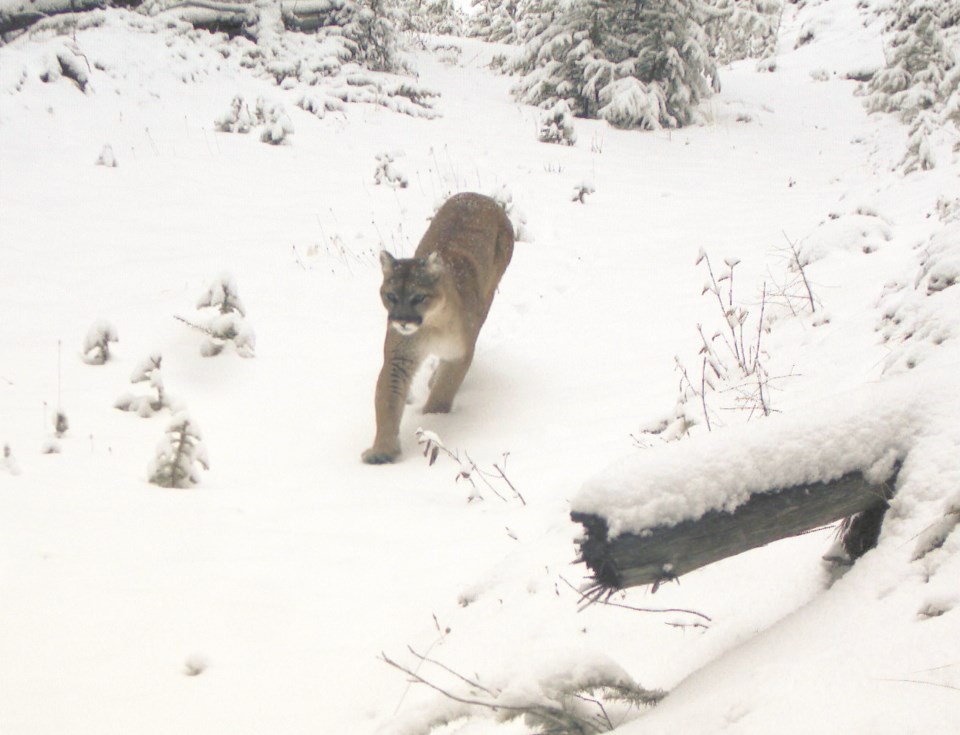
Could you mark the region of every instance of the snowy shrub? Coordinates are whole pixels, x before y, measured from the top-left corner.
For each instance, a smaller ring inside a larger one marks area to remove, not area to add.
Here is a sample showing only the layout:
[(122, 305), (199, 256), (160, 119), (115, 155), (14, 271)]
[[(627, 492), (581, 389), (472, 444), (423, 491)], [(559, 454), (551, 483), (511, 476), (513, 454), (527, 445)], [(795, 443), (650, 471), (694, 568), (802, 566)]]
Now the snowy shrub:
[(83, 346), (83, 361), (91, 365), (101, 365), (107, 362), (110, 358), (109, 344), (118, 341), (117, 331), (112, 324), (104, 320), (99, 320), (90, 327), (85, 338)]
[(376, 155), (377, 166), (374, 175), (374, 180), (377, 185), (384, 183), (395, 188), (406, 188), (409, 182), (407, 177), (397, 165), (395, 161), (395, 156), (400, 155), (384, 152)]
[(262, 98), (258, 98), (256, 111), (258, 119), (262, 120), (263, 127), (260, 137), (261, 141), (274, 145), (285, 143), (288, 135), (294, 132), (292, 124), (281, 103), (268, 103)]
[(254, 127), (261, 127), (260, 140), (275, 145), (286, 142), (287, 136), (293, 133), (293, 127), (281, 103), (267, 101), (262, 97), (258, 98), (252, 110), (240, 94), (233, 98), (229, 110), (214, 121), (215, 129), (221, 132), (248, 134)]
[(40, 74), (40, 79), (45, 83), (51, 83), (63, 78), (69, 79), (83, 92), (88, 92), (89, 82), (88, 63), (82, 55), (73, 46), (65, 45), (47, 55), (44, 60), (44, 67)]
[(113, 168), (117, 167), (117, 161), (112, 148), (109, 144), (105, 144), (95, 163), (100, 166), (104, 166), (109, 168)]
[(247, 134), (258, 122), (241, 95), (236, 95), (231, 102), (230, 109), (214, 121), (214, 126), (216, 130), (223, 132)]
[(490, 194), (490, 195), (504, 210), (510, 220), (513, 227), (516, 240), (527, 242), (534, 242), (533, 234), (528, 230), (526, 214), (515, 205), (511, 191), (506, 185), (502, 185)]
[(158, 353), (153, 353), (136, 367), (130, 376), (130, 382), (135, 384), (146, 383), (155, 393), (144, 395), (123, 394), (114, 404), (116, 409), (132, 412), (144, 418), (148, 418), (157, 412), (165, 408), (169, 408), (171, 404), (165, 392), (161, 371), (162, 356)]
[(180, 412), (173, 417), (162, 440), (158, 445), (155, 458), (151, 462), (148, 468), (149, 483), (168, 488), (189, 488), (199, 482), (199, 468), (210, 469), (207, 454), (199, 429), (186, 412)]
[(214, 314), (199, 322), (195, 323), (181, 317), (176, 318), (208, 336), (201, 346), (201, 354), (206, 357), (216, 356), (221, 353), (227, 344), (233, 344), (238, 355), (247, 358), (253, 357), (255, 353), (255, 333), (245, 320), (246, 312), (238, 293), (236, 282), (230, 274), (224, 272), (210, 284), (197, 302), (197, 308), (201, 310), (213, 310)]
[(546, 113), (546, 117), (542, 120), (537, 139), (541, 142), (560, 144), (570, 146), (575, 145), (577, 137), (573, 124), (570, 108), (566, 101), (560, 100)]
[(57, 438), (62, 438), (69, 429), (69, 421), (67, 416), (64, 411), (58, 409), (54, 416), (54, 433)]
[(12, 475), (20, 475), (20, 468), (13, 454), (9, 444), (4, 444), (2, 452), (0, 456), (0, 469), (1, 469)]
[(954, 221), (929, 238), (918, 250), (913, 274), (886, 285), (880, 302), (881, 318), (878, 330), (884, 343), (891, 348), (884, 365), (885, 372), (896, 373), (910, 370), (929, 358), (934, 350), (957, 338), (956, 319), (952, 316), (960, 313), (960, 222)]
[(574, 190), (572, 201), (584, 204), (587, 196), (595, 192), (595, 187), (590, 182), (584, 181), (577, 185)]
[(593, 118), (599, 117), (621, 127), (678, 127), (700, 120), (696, 105), (717, 86), (716, 68), (707, 51), (709, 42), (702, 26), (708, 10), (701, 0), (650, 0), (642, 4), (626, 0), (575, 0), (558, 5), (550, 21), (528, 41), (513, 68), (524, 76), (513, 91), (518, 100), (548, 108), (565, 100), (575, 115)]

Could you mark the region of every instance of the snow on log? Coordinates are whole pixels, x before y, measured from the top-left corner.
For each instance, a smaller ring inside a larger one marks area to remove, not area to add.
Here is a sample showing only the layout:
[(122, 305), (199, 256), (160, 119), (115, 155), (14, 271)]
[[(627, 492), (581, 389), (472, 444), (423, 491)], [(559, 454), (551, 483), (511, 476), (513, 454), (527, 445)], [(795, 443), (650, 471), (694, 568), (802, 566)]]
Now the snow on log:
[(22, 30), (45, 18), (55, 15), (93, 10), (111, 6), (124, 7), (137, 3), (120, 0), (116, 2), (109, 0), (0, 0), (0, 37)]
[(610, 539), (606, 520), (601, 516), (573, 512), (572, 519), (584, 525), (586, 533), (580, 543), (581, 558), (591, 570), (598, 585), (607, 590), (650, 584), (654, 586), (711, 563), (778, 540), (803, 533), (865, 511), (884, 509), (892, 494), (893, 482), (872, 484), (858, 471), (831, 482), (800, 485), (756, 494), (732, 512), (711, 510), (697, 520), (687, 520), (673, 526), (655, 527), (642, 534), (625, 533)]
[(586, 528), (579, 548), (599, 587), (605, 590), (648, 584), (655, 585), (723, 558), (866, 511), (877, 527), (898, 471), (925, 425), (921, 382), (892, 379), (807, 407), (752, 423), (637, 452), (610, 467), (586, 483), (573, 500), (571, 517)]

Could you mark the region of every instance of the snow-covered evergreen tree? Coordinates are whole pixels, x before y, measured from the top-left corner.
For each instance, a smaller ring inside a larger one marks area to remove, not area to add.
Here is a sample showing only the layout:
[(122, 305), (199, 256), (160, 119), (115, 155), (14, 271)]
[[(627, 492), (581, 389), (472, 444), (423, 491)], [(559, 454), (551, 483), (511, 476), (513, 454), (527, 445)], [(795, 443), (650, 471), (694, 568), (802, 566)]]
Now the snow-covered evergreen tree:
[(398, 6), (402, 16), (401, 28), (421, 33), (427, 33), (459, 36), (463, 34), (466, 21), (462, 10), (451, 0), (397, 0)]
[(522, 101), (550, 108), (559, 101), (566, 101), (577, 116), (603, 118), (620, 127), (640, 127), (650, 129), (681, 126), (698, 121), (697, 104), (717, 86), (716, 68), (708, 53), (709, 42), (702, 26), (708, 10), (701, 0), (648, 0), (642, 4), (632, 0), (574, 0), (559, 6), (553, 21), (528, 42), (515, 70), (525, 73), (514, 94)]
[(130, 382), (135, 384), (146, 383), (154, 391), (154, 395), (135, 395), (128, 393), (121, 396), (114, 405), (117, 409), (135, 413), (142, 417), (147, 418), (159, 411), (170, 406), (170, 401), (165, 391), (162, 376), (160, 371), (162, 360), (160, 353), (153, 353), (136, 367), (131, 375)]
[(943, 39), (943, 22), (940, 13), (944, 6), (935, 0), (900, 0), (892, 26), (894, 33), (886, 66), (875, 75), (868, 85), (869, 93), (868, 106), (871, 111), (896, 112), (904, 122), (912, 122), (921, 111), (933, 108), (956, 90), (957, 74), (950, 74), (956, 64), (955, 57)]
[(570, 146), (575, 145), (577, 138), (571, 117), (571, 112), (569, 106), (565, 101), (560, 100), (547, 113), (541, 124), (538, 134), (538, 139), (543, 142), (566, 145)]
[(174, 416), (157, 448), (157, 454), (148, 467), (149, 482), (167, 488), (189, 488), (199, 482), (199, 468), (209, 469), (209, 462), (206, 449), (199, 429), (186, 412), (180, 412)]
[(255, 353), (255, 335), (253, 330), (245, 320), (246, 311), (239, 296), (235, 280), (229, 273), (223, 273), (210, 284), (197, 303), (197, 309), (212, 309), (217, 312), (200, 325), (181, 320), (207, 334), (208, 338), (201, 347), (201, 354), (206, 357), (214, 356), (220, 354), (228, 342), (232, 343), (241, 357), (253, 357)]
[(117, 331), (112, 324), (104, 320), (99, 320), (90, 327), (85, 338), (83, 346), (83, 361), (91, 365), (102, 365), (110, 359), (110, 350), (109, 345), (118, 341)]
[(901, 120), (910, 125), (907, 151), (901, 163), (906, 172), (935, 167), (931, 138), (944, 124), (960, 124), (960, 67), (951, 49), (960, 35), (960, 4), (954, 0), (900, 0), (889, 28), (893, 33), (886, 65), (870, 81), (866, 87), (868, 109), (872, 112), (895, 112)]
[(708, 0), (709, 12), (704, 27), (709, 40), (711, 53), (719, 63), (724, 64), (743, 58), (765, 58), (775, 51), (780, 20), (786, 0)]
[(518, 40), (517, 32), (519, 20), (519, 10), (522, 4), (522, 0), (473, 0), (471, 4), (473, 12), (467, 23), (467, 33), (471, 36), (483, 39), (488, 41), (512, 43)]

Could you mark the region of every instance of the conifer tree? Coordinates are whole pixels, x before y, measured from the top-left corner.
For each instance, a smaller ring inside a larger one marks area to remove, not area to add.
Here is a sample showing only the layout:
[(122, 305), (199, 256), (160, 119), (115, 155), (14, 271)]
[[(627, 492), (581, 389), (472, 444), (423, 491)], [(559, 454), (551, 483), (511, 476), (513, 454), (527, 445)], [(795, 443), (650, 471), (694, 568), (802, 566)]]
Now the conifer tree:
[(148, 469), (150, 482), (165, 488), (189, 488), (199, 482), (199, 468), (209, 469), (209, 462), (199, 429), (186, 412), (180, 412), (174, 416), (157, 448), (157, 454)]
[(651, 0), (641, 3), (631, 0), (574, 0), (558, 7), (552, 21), (528, 42), (515, 70), (525, 73), (514, 94), (522, 101), (549, 108), (564, 100), (578, 117), (601, 117), (620, 127), (677, 127), (698, 121), (697, 104), (718, 86), (715, 65), (706, 50), (709, 44), (702, 25), (708, 12), (702, 0)]

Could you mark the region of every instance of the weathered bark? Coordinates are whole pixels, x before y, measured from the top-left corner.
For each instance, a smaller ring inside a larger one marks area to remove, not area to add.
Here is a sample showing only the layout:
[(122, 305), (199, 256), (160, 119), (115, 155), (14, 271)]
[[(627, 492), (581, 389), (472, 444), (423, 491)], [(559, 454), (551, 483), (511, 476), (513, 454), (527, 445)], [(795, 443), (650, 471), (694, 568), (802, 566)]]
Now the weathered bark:
[[(808, 531), (868, 510), (879, 532), (880, 517), (893, 493), (896, 471), (889, 481), (877, 485), (869, 483), (860, 472), (853, 472), (831, 482), (802, 485), (756, 493), (745, 503), (732, 512), (710, 511), (697, 520), (656, 527), (641, 535), (626, 533), (610, 539), (606, 519), (595, 514), (573, 513), (571, 518), (585, 527), (585, 535), (579, 542), (581, 558), (589, 567), (600, 590), (607, 591), (649, 584), (654, 586), (711, 563), (772, 542)], [(848, 552), (865, 551), (865, 544), (860, 543), (858, 548), (848, 548)]]

